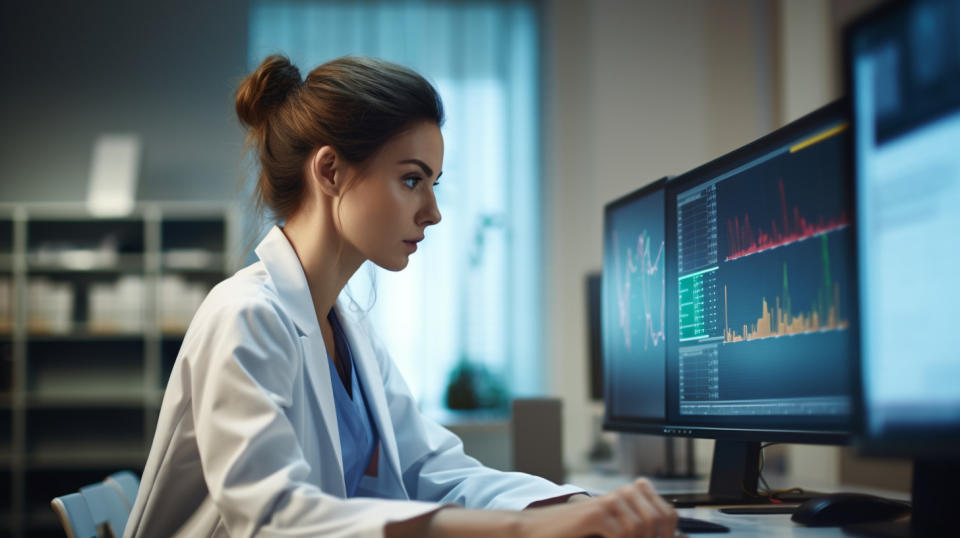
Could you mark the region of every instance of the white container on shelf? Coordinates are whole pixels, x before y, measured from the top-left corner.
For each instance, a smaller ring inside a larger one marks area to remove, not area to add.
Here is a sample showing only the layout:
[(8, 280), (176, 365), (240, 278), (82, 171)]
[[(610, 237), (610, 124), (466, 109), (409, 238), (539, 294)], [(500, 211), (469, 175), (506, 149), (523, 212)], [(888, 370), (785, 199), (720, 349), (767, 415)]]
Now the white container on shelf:
[(209, 291), (209, 287), (201, 283), (190, 282), (177, 275), (164, 275), (160, 281), (158, 303), (159, 316), (158, 321), (161, 332), (169, 334), (181, 333), (185, 331), (204, 298)]
[(216, 255), (204, 249), (196, 248), (194, 249), (170, 249), (164, 252), (163, 257), (163, 262), (165, 267), (173, 269), (202, 269), (209, 268), (215, 264), (217, 260)]
[(115, 282), (94, 284), (90, 286), (88, 306), (88, 330), (95, 333), (105, 334), (122, 333), (135, 333), (143, 330), (144, 281), (142, 277), (134, 275), (128, 275), (122, 277)]
[(115, 286), (117, 297), (116, 307), (114, 310), (120, 330), (126, 332), (139, 332), (143, 330), (144, 286), (144, 280), (141, 276), (128, 275), (119, 279)]
[(73, 330), (73, 324), (74, 290), (72, 284), (55, 282), (45, 278), (34, 278), (29, 282), (27, 297), (28, 330), (33, 333), (44, 334), (65, 334)]

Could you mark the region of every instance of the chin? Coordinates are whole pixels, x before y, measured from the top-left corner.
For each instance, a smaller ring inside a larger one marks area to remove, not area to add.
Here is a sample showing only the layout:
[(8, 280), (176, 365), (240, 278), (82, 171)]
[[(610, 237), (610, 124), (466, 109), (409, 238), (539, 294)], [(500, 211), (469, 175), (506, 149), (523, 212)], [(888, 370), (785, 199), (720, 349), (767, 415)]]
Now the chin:
[(402, 270), (409, 264), (409, 259), (406, 255), (401, 258), (389, 260), (374, 260), (375, 264), (382, 268), (393, 272), (397, 272)]

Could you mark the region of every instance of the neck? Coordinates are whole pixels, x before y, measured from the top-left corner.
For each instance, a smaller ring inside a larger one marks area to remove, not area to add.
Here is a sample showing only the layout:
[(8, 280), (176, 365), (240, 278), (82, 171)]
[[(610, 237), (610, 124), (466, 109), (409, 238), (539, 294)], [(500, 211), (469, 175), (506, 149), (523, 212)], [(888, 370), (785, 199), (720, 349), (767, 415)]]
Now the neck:
[(303, 207), (294, 215), (288, 218), (283, 228), (283, 232), (293, 247), (304, 271), (319, 324), (322, 328), (326, 320), (326, 315), (334, 305), (337, 298), (352, 276), (364, 261), (349, 245), (342, 243), (342, 239), (333, 224), (330, 211), (325, 211), (320, 208)]

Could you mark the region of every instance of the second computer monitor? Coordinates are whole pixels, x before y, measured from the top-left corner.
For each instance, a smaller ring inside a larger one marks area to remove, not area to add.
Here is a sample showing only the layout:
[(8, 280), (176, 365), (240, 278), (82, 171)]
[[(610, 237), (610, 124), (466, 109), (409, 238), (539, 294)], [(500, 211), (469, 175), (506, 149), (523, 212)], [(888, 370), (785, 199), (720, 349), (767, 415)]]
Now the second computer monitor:
[(606, 205), (604, 219), (603, 313), (606, 425), (609, 429), (717, 439), (709, 495), (672, 496), (674, 503), (756, 502), (760, 442), (845, 443), (852, 426), (858, 331), (851, 185), (846, 154), (848, 127), (842, 103), (830, 104), (746, 146), (670, 180), (657, 182)]
[(665, 261), (667, 256), (664, 239), (664, 190), (665, 180), (661, 179), (608, 204), (604, 216), (604, 249), (601, 302), (602, 306), (601, 327), (605, 385), (605, 421), (608, 427), (618, 429), (644, 430), (661, 427), (666, 421), (665, 375), (666, 371), (666, 319)]
[(668, 184), (666, 195), (666, 241), (676, 249), (666, 264), (667, 294), (677, 300), (668, 304), (667, 372), (669, 421), (673, 426), (723, 437), (726, 431), (749, 431), (749, 438), (763, 437), (765, 429), (773, 439), (832, 442), (841, 439), (850, 428), (854, 361), (857, 347), (856, 288), (852, 228), (853, 216), (845, 153), (846, 121), (839, 103), (819, 110), (754, 143), (681, 176)]

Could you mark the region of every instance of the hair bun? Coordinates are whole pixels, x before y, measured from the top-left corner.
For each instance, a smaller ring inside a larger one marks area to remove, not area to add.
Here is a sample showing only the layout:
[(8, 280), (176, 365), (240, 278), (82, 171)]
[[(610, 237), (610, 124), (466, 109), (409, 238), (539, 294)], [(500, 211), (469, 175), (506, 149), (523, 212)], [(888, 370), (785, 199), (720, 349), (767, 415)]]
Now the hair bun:
[(270, 111), (283, 103), (292, 92), (303, 84), (299, 69), (290, 62), (288, 58), (278, 55), (273, 55), (266, 58), (255, 71), (242, 81), (238, 89), (236, 99), (236, 111), (241, 121), (248, 126), (255, 128), (264, 124)]

